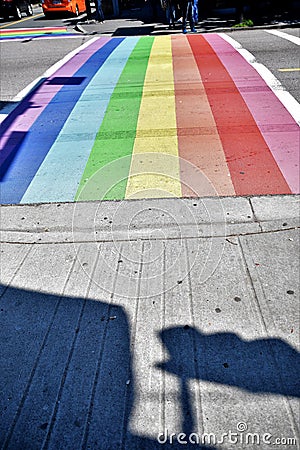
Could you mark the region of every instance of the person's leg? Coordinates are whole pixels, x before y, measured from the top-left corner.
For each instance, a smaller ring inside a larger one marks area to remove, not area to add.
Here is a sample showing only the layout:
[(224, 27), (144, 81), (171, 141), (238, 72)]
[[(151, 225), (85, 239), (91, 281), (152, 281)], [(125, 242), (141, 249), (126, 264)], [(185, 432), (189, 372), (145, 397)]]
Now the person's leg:
[(171, 29), (171, 27), (175, 28), (174, 17), (174, 12), (173, 7), (171, 3), (172, 2), (168, 2), (168, 6), (166, 10), (166, 16), (167, 22), (169, 26), (169, 29)]
[(187, 26), (188, 9), (189, 3), (187, 3), (182, 9), (182, 15), (183, 13), (182, 20), (182, 31), (185, 35), (187, 33), (186, 24)]
[(174, 30), (175, 26), (175, 8), (171, 1), (168, 3), (168, 7), (166, 10), (167, 22), (169, 26), (169, 29), (171, 29), (171, 26)]
[(96, 20), (100, 22), (103, 22), (104, 20), (104, 14), (102, 8), (102, 0), (95, 0), (96, 14)]
[(194, 27), (193, 12), (193, 4), (190, 0), (190, 2), (188, 2), (187, 13), (187, 17), (189, 21), (191, 31), (194, 32), (196, 32), (195, 25)]
[(194, 23), (197, 24), (198, 22), (198, 0), (194, 0), (193, 11), (193, 15)]

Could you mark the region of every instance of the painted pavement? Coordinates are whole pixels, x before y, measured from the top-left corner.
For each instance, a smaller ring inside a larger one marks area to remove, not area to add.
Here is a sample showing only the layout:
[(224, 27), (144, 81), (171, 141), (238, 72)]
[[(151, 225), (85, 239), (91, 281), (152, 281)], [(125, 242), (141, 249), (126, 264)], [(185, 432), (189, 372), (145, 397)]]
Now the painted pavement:
[(1, 203), (71, 202), (81, 200), (116, 199), (155, 197), (200, 197), (209, 195), (236, 196), (299, 193), (299, 125), (259, 74), (228, 41), (218, 34), (119, 38), (113, 37), (101, 37), (94, 40), (30, 92), (2, 124), (0, 167), (1, 187)]

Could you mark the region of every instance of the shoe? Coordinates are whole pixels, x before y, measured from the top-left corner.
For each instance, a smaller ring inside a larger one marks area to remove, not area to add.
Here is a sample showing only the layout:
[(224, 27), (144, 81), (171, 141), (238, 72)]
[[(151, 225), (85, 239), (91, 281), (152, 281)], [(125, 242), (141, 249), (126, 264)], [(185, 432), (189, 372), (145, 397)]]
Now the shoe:
[(191, 31), (193, 33), (197, 33), (197, 30), (194, 28), (192, 28)]
[(183, 34), (187, 34), (187, 30), (185, 29), (183, 29), (182, 32)]

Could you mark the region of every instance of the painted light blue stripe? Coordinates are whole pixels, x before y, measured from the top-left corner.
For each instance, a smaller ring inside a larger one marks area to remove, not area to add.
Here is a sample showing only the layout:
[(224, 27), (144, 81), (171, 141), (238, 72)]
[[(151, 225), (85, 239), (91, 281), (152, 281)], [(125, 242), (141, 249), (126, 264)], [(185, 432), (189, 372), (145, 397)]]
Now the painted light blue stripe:
[(77, 103), (41, 166), (35, 176), (20, 203), (28, 203), (61, 201), (73, 201), (97, 134), (106, 111), (111, 96), (126, 63), (139, 38), (131, 37), (122, 42), (108, 58), (87, 87)]
[[(88, 60), (73, 76), (56, 80), (55, 78), (49, 82), (57, 82), (63, 85), (61, 88), (27, 132), (21, 137), (19, 147), (14, 158), (1, 181), (1, 203), (19, 203), (57, 137), (71, 112), (84, 91), (91, 80), (110, 55), (115, 49), (125, 38), (113, 38), (93, 54)], [(26, 97), (22, 102), (28, 108), (31, 106)]]
[(0, 36), (0, 41), (5, 41), (22, 39), (31, 39), (52, 38), (65, 37), (74, 36), (79, 37), (78, 34), (74, 33), (63, 32), (59, 33), (51, 34), (50, 33), (30, 34), (21, 34), (14, 36), (9, 36), (3, 37), (5, 36)]

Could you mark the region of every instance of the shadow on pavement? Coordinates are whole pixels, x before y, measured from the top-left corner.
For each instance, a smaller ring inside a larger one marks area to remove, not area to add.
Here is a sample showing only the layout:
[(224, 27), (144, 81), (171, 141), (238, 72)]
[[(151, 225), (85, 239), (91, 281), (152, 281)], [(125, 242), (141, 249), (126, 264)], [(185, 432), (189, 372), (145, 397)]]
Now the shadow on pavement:
[(39, 108), (39, 106), (33, 104), (31, 100), (33, 96), (39, 88), (40, 84), (30, 92), (23, 101), (18, 104), (14, 108), (4, 120), (1, 124), (1, 136), (2, 134), (1, 143), (0, 168), (0, 180), (2, 180), (6, 173), (10, 165), (13, 161), (19, 150), (27, 134), (28, 133), (17, 131), (11, 131), (8, 136), (6, 143), (4, 145), (2, 140), (5, 136), (8, 130), (18, 117), (25, 115), (26, 111), (32, 108)]
[[(166, 329), (160, 333), (160, 337), (169, 354), (169, 360), (159, 365), (161, 369), (178, 376), (181, 380), (184, 393), (188, 379), (197, 379), (237, 387), (253, 393), (266, 393), (297, 397), (300, 397), (300, 353), (281, 339), (274, 338), (245, 341), (233, 333), (226, 332), (210, 334), (206, 334), (194, 328), (186, 326)], [(191, 408), (187, 402), (187, 411)], [(185, 394), (183, 394), (182, 404), (184, 402)]]
[(126, 36), (149, 35), (153, 32), (155, 27), (153, 26), (142, 26), (140, 27), (123, 27), (117, 28), (117, 29), (113, 34), (113, 36)]
[(1, 299), (1, 320), (0, 335), (1, 345), (0, 368), (1, 373), (0, 384), (1, 398), (0, 410), (3, 414), (0, 423), (0, 442), (5, 442), (4, 447), (18, 449), (24, 448), (37, 449), (51, 441), (51, 448), (81, 448), (80, 444), (102, 449), (117, 448), (122, 437), (127, 429), (129, 414), (132, 408), (134, 383), (131, 368), (131, 362), (128, 321), (123, 308), (99, 301), (86, 300), (82, 298), (62, 297), (8, 287)]
[[(8, 287), (0, 286), (2, 294), (0, 301), (0, 339), (1, 343), (0, 364), (0, 412), (0, 441), (4, 447), (12, 449), (69, 448), (117, 449), (126, 448), (131, 450), (172, 449), (182, 448), (182, 444), (166, 439), (163, 445), (158, 440), (132, 434), (129, 429), (129, 419), (135, 402), (136, 386), (133, 372), (130, 336), (131, 332), (126, 312), (122, 307), (105, 302), (69, 296), (60, 296)], [(246, 342), (230, 332), (206, 335), (195, 329), (186, 327), (176, 327), (161, 331), (160, 336), (170, 355), (170, 360), (159, 365), (161, 369), (178, 376), (181, 383), (182, 432), (188, 436), (196, 426), (192, 411), (187, 380), (194, 378), (236, 386), (254, 392), (267, 392), (294, 396), (298, 396), (299, 353), (280, 339), (263, 339)], [(187, 443), (184, 448), (213, 449), (205, 446)], [(197, 369), (194, 362), (196, 352)]]
[(10, 165), (13, 161), (27, 134), (26, 132), (16, 131), (10, 132), (10, 134), (4, 146), (1, 143), (0, 164), (0, 182), (2, 181)]
[(40, 81), (30, 92), (8, 115), (1, 124), (1, 141), (0, 164), (0, 181), (2, 181), (18, 153), (26, 137), (31, 135), (27, 132), (9, 130), (17, 119), (23, 116), (26, 117), (26, 113), (31, 109), (40, 109), (44, 106), (42, 102), (39, 104), (34, 103), (33, 98), (39, 91), (42, 84), (52, 86), (80, 86), (87, 79), (84, 77), (75, 77), (53, 77), (50, 79), (41, 79)]
[[(133, 407), (135, 395), (135, 386), (131, 363), (130, 340), (130, 331), (127, 316), (123, 308), (104, 302), (64, 296), (65, 297), (1, 286), (2, 295), (0, 302), (0, 339), (1, 343), (0, 364), (0, 409), (1, 413), (0, 430), (0, 441), (5, 448), (17, 449), (64, 448), (120, 449), (124, 443), (131, 450), (146, 450), (166, 448), (174, 449), (179, 448), (176, 443), (163, 445), (154, 439), (134, 435), (128, 431), (129, 418)], [(189, 445), (184, 448), (199, 448), (199, 446)]]

